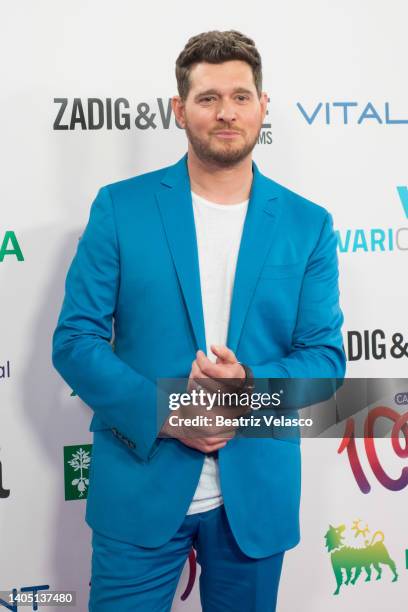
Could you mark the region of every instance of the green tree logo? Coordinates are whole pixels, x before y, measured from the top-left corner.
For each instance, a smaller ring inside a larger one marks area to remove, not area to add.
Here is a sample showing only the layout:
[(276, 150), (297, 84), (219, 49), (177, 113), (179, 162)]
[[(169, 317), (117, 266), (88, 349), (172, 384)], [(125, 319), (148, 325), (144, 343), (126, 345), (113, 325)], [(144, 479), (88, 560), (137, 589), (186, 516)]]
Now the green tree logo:
[[(380, 564), (387, 565), (393, 574), (392, 583), (398, 579), (398, 575), (395, 563), (390, 556), (384, 544), (384, 532), (377, 530), (373, 535), (371, 540), (365, 540), (363, 547), (357, 547), (345, 546), (343, 542), (346, 526), (343, 524), (337, 527), (330, 525), (328, 530), (325, 535), (325, 541), (328, 552), (331, 553), (331, 562), (337, 585), (334, 595), (338, 595), (342, 585), (354, 585), (360, 576), (364, 568), (366, 576), (365, 582), (371, 581), (372, 565), (377, 572), (376, 580), (380, 580), (382, 576), (382, 569)], [(353, 524), (352, 530), (355, 530), (355, 537), (362, 536), (365, 538), (370, 530), (367, 525), (363, 530), (359, 526), (360, 520), (356, 520)], [(343, 579), (345, 575), (345, 582)]]
[(89, 483), (89, 471), (91, 460), (92, 445), (69, 446), (64, 447), (64, 465), (65, 487), (65, 500), (86, 499)]

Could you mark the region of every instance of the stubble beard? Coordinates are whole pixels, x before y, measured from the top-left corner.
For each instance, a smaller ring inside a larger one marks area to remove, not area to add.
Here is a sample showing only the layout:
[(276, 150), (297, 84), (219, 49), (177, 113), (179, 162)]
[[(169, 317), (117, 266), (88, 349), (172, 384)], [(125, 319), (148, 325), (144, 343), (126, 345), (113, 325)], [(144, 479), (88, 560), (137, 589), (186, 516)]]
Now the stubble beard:
[[(186, 123), (185, 129), (188, 140), (198, 158), (203, 162), (225, 168), (232, 167), (247, 157), (252, 151), (257, 143), (261, 127), (252, 141), (246, 142), (240, 147), (232, 146), (234, 147), (226, 146), (223, 148), (212, 148), (211, 144), (201, 139), (194, 135)], [(225, 127), (226, 130), (234, 128)], [(226, 142), (225, 144), (231, 144)]]

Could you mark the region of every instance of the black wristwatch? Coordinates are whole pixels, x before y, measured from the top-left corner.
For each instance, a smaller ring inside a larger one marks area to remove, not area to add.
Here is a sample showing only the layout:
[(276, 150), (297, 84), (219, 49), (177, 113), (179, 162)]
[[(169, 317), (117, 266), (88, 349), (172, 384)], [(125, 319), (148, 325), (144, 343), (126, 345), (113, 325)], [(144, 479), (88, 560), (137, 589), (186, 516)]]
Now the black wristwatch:
[(250, 367), (242, 362), (238, 362), (243, 368), (245, 372), (245, 378), (243, 381), (241, 388), (238, 390), (242, 393), (243, 392), (251, 393), (253, 390), (255, 386), (254, 381), (254, 376), (252, 371)]

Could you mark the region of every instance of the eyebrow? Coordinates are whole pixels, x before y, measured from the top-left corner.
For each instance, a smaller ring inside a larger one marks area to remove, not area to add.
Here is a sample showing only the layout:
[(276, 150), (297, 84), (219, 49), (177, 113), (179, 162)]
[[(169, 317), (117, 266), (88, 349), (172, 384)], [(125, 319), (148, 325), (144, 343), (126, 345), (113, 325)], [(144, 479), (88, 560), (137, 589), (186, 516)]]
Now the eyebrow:
[[(201, 97), (203, 96), (210, 95), (221, 95), (221, 92), (213, 88), (198, 93), (194, 98), (196, 100)], [(246, 88), (242, 87), (236, 87), (238, 88), (234, 88), (232, 93), (243, 93), (251, 95), (253, 95), (252, 91)]]

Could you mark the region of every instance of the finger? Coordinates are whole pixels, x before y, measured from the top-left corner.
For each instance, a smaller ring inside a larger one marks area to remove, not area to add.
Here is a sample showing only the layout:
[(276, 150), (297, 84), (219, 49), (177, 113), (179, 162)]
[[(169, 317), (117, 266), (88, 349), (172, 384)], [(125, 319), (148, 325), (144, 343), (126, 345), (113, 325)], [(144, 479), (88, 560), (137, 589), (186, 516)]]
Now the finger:
[(214, 365), (202, 351), (198, 351), (196, 360), (192, 363), (192, 369), (194, 363), (195, 378), (205, 378), (211, 375), (207, 372), (212, 371), (212, 366)]
[[(201, 354), (197, 353), (197, 363), (203, 374), (215, 379), (232, 378), (240, 378), (241, 376), (242, 367), (236, 360), (228, 362), (224, 360), (217, 359), (217, 363), (215, 363), (210, 360), (202, 352)], [(233, 359), (233, 357), (229, 355), (228, 359)], [(227, 357), (226, 352), (223, 356)]]
[(228, 363), (236, 363), (237, 359), (233, 351), (227, 347), (226, 346), (216, 345), (211, 345), (211, 350), (218, 358), (222, 359), (223, 362)]
[(203, 351), (199, 350), (196, 354), (196, 362), (199, 368), (205, 373), (207, 373), (206, 370), (211, 364), (212, 363), (207, 356)]
[[(194, 384), (194, 388), (199, 390), (202, 389), (207, 393), (214, 395), (214, 394), (235, 393), (239, 392), (242, 386), (242, 379), (231, 378), (227, 376), (219, 374), (215, 378), (209, 377), (202, 378), (203, 375), (197, 378), (191, 379)], [(222, 406), (226, 401), (228, 406), (235, 405), (237, 398), (234, 396), (224, 398), (222, 395), (216, 397), (211, 400), (213, 407)]]
[(190, 393), (194, 390), (198, 391), (200, 386), (197, 380), (190, 375), (189, 379), (188, 380), (187, 391)]
[(204, 376), (208, 376), (212, 378), (223, 378), (223, 375), (226, 373), (225, 368), (225, 364), (216, 364), (211, 361), (202, 351), (198, 351), (196, 360), (197, 364)]
[(225, 438), (221, 437), (218, 435), (216, 436), (206, 436), (198, 438), (196, 438), (210, 447), (214, 446), (220, 443), (226, 442)]
[(196, 360), (195, 360), (192, 362), (191, 373), (192, 378), (204, 378), (205, 376), (205, 374), (203, 373), (198, 365)]
[(209, 439), (205, 438), (198, 439), (200, 444), (205, 451), (205, 452), (210, 453), (223, 447), (228, 443), (229, 439), (227, 438), (222, 438), (218, 437), (215, 442), (209, 443), (208, 444), (208, 440)]
[[(198, 387), (203, 389), (206, 392), (212, 394), (216, 394), (219, 392), (224, 392), (230, 388), (225, 385), (224, 381), (216, 378), (206, 377), (202, 374), (194, 379), (195, 382)], [(215, 400), (211, 400), (217, 405), (217, 398)]]
[(217, 441), (209, 444), (206, 438), (179, 438), (180, 442), (188, 446), (195, 448), (202, 451), (202, 452), (209, 453), (224, 447), (227, 444), (228, 440), (224, 439), (217, 438)]
[(196, 448), (202, 452), (208, 454), (206, 453), (211, 453), (215, 451), (217, 451), (225, 447), (228, 442), (228, 441), (219, 442), (217, 445), (212, 446), (208, 446), (205, 441), (201, 442), (201, 441), (197, 444)]
[(220, 442), (230, 439), (236, 435), (236, 431), (235, 428), (220, 430), (211, 434), (201, 436), (197, 436), (196, 439), (201, 439), (206, 442), (210, 446), (214, 446)]

